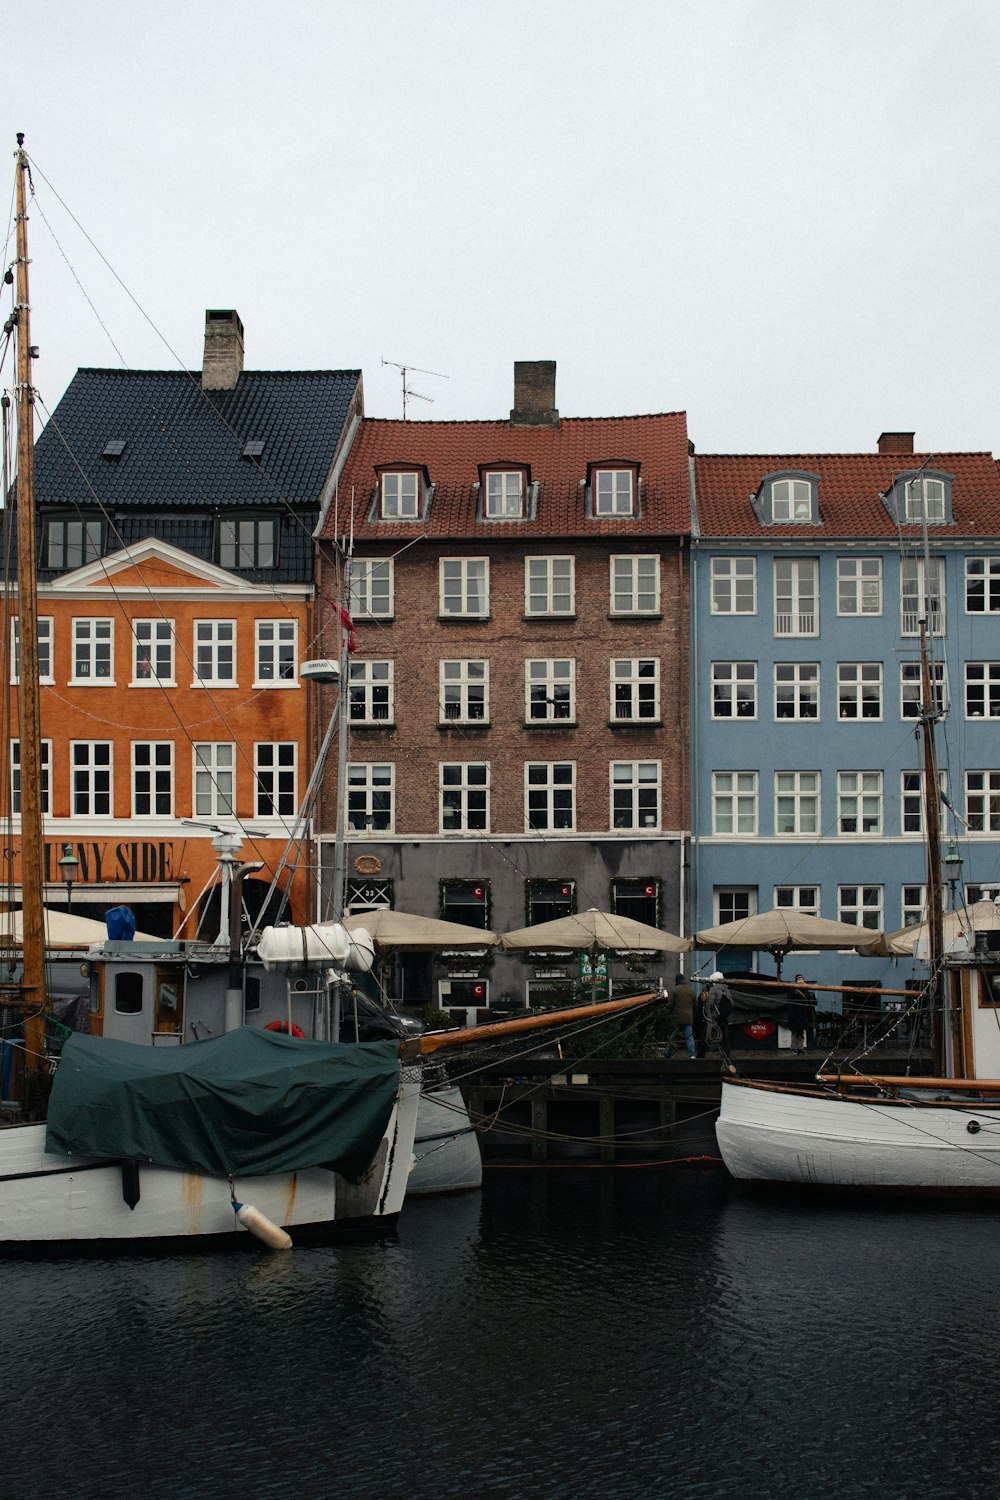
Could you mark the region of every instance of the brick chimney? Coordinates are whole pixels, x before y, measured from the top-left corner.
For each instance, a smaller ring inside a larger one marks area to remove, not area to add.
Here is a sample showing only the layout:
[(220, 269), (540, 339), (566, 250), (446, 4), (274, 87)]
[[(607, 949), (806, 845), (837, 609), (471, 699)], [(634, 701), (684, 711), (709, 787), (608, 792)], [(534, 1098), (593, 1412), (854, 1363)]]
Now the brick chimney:
[(552, 360), (536, 361), (514, 361), (514, 406), (510, 414), (511, 424), (536, 426), (547, 425), (555, 426), (559, 424), (559, 414), (555, 407), (555, 386), (556, 362)]
[(898, 453), (914, 453), (914, 432), (906, 432), (892, 431), (882, 433), (878, 440), (878, 450), (879, 454)]
[(244, 353), (244, 329), (236, 310), (210, 310), (206, 310), (202, 386), (203, 390), (233, 390), (243, 369)]

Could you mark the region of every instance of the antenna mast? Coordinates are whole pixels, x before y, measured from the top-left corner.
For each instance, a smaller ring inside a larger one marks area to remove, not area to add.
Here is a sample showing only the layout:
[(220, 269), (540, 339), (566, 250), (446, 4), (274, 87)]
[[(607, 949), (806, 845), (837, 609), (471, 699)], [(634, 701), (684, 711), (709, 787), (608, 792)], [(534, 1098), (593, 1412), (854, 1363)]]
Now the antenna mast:
[(434, 399), (411, 389), (408, 385), (407, 377), (410, 372), (414, 371), (438, 378), (449, 379), (448, 375), (416, 367), (405, 365), (382, 357), (381, 362), (382, 366), (390, 366), (400, 370), (402, 379), (402, 413), (403, 421), (407, 420), (407, 409), (409, 401), (416, 399), (433, 404)]

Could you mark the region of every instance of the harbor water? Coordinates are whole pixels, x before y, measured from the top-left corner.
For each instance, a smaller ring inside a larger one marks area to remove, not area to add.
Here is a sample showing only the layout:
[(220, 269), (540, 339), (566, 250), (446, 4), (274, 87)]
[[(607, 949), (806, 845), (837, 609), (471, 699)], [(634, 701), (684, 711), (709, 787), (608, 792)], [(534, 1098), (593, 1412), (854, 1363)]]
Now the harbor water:
[(716, 1167), (567, 1167), (490, 1169), (481, 1195), (409, 1204), (388, 1241), (266, 1252), (247, 1239), (238, 1251), (98, 1258), (48, 1257), (3, 1262), (5, 1385), (1, 1496), (19, 1500), (106, 1500), (110, 1497), (328, 1496), (389, 1500), (766, 1496), (993, 1497), (998, 1493), (997, 1252), (1000, 1208), (885, 1204), (749, 1194)]

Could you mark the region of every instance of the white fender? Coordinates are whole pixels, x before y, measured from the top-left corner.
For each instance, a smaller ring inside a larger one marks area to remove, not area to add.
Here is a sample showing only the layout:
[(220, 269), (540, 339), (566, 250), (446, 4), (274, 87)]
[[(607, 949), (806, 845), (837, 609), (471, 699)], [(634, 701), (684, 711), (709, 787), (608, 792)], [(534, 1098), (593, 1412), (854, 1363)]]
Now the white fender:
[(293, 1243), (290, 1235), (250, 1204), (234, 1203), (237, 1220), (251, 1233), (272, 1249), (291, 1249)]

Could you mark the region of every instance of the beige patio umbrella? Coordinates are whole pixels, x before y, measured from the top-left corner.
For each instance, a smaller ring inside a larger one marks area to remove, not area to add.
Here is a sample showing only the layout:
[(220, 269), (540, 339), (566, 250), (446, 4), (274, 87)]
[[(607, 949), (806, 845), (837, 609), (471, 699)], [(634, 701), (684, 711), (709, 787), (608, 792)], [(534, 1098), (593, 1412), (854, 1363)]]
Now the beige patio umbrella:
[(674, 953), (687, 952), (691, 947), (690, 940), (620, 915), (591, 908), (586, 911), (502, 934), (499, 941), (501, 948), (516, 950), (569, 949), (596, 952), (611, 952), (656, 951)]
[[(977, 932), (1000, 930), (1000, 911), (993, 900), (984, 899), (964, 908), (944, 914), (942, 920), (942, 936), (945, 947), (964, 935), (971, 935)], [(878, 937), (867, 950), (871, 956), (912, 956), (917, 943), (929, 937), (929, 923), (924, 921)]]
[[(105, 922), (81, 916), (75, 913), (44, 907), (43, 914), (45, 947), (85, 948), (108, 940), (108, 931)], [(0, 911), (0, 943), (20, 947), (23, 941), (23, 920), (22, 911)], [(157, 942), (162, 940), (136, 930), (133, 940)]]
[(388, 908), (380, 908), (354, 914), (344, 921), (343, 926), (349, 931), (364, 929), (369, 931), (378, 948), (417, 952), (444, 949), (461, 950), (480, 949), (497, 945), (497, 934), (492, 931)]
[(718, 952), (726, 948), (738, 948), (769, 951), (774, 955), (779, 975), (783, 957), (790, 951), (805, 951), (819, 949), (855, 949), (871, 952), (871, 946), (881, 934), (859, 925), (838, 922), (790, 909), (774, 909), (718, 926), (700, 930), (693, 935), (693, 948)]

